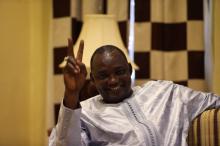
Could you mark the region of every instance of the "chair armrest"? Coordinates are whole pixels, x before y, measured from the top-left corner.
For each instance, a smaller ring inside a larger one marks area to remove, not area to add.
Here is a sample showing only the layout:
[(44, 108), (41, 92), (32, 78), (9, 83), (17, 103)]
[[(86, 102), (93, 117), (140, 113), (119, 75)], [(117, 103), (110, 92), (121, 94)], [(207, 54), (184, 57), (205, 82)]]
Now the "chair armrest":
[(189, 130), (188, 137), (187, 141), (189, 146), (220, 146), (220, 110), (218, 109), (211, 109), (213, 110), (208, 110), (204, 112), (195, 119), (191, 124), (191, 126)]

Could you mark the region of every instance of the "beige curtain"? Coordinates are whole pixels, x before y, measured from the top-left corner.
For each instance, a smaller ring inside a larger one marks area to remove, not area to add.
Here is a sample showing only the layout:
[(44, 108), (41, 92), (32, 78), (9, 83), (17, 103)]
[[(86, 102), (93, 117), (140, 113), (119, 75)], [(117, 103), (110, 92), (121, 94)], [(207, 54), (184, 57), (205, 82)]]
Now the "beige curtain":
[(218, 93), (216, 94), (220, 95), (220, 40), (220, 16), (219, 18), (220, 11), (219, 6), (220, 8), (220, 1), (218, 0), (213, 0), (213, 92)]

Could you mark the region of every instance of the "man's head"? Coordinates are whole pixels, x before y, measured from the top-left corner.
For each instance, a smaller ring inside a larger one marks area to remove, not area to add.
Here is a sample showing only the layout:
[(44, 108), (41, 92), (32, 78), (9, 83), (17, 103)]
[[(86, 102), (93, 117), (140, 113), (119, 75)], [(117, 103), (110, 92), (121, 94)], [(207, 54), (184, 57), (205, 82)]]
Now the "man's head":
[(106, 45), (99, 48), (95, 51), (91, 59), (91, 72), (90, 77), (91, 79), (94, 83), (99, 93), (102, 95), (104, 102), (109, 103), (116, 103), (120, 102), (131, 95), (132, 94), (131, 83), (131, 71), (132, 73), (131, 65), (128, 63), (126, 58), (123, 52), (118, 48), (114, 46), (110, 45)]

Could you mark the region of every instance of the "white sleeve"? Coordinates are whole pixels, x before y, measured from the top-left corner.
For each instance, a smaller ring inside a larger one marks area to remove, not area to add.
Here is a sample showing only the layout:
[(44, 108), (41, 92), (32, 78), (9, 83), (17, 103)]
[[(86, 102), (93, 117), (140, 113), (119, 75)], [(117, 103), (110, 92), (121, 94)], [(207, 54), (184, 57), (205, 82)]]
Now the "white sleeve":
[(204, 111), (209, 109), (216, 108), (220, 108), (220, 96), (218, 96), (212, 93), (207, 93), (199, 91), (197, 91), (190, 89), (190, 88), (179, 85), (176, 85), (176, 87), (179, 97), (181, 97), (182, 101), (186, 104), (191, 121), (193, 119)]
[(73, 110), (66, 107), (62, 104), (61, 105), (59, 115), (58, 122), (55, 128), (53, 128), (52, 132), (49, 138), (49, 146), (81, 146), (86, 144), (87, 143), (82, 141), (84, 140), (81, 140), (81, 122), (80, 124), (81, 109), (79, 109)]

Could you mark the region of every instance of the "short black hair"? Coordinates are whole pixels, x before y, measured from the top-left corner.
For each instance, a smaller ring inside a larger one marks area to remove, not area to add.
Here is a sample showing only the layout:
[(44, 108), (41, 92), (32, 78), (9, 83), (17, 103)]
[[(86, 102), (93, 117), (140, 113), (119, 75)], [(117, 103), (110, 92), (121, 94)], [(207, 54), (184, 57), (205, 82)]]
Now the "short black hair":
[(113, 45), (106, 45), (102, 46), (96, 49), (92, 56), (90, 62), (90, 67), (92, 72), (92, 65), (94, 58), (97, 54), (110, 53), (114, 52), (112, 51), (117, 51), (123, 56), (126, 61), (127, 61), (127, 59), (123, 51), (117, 47)]

